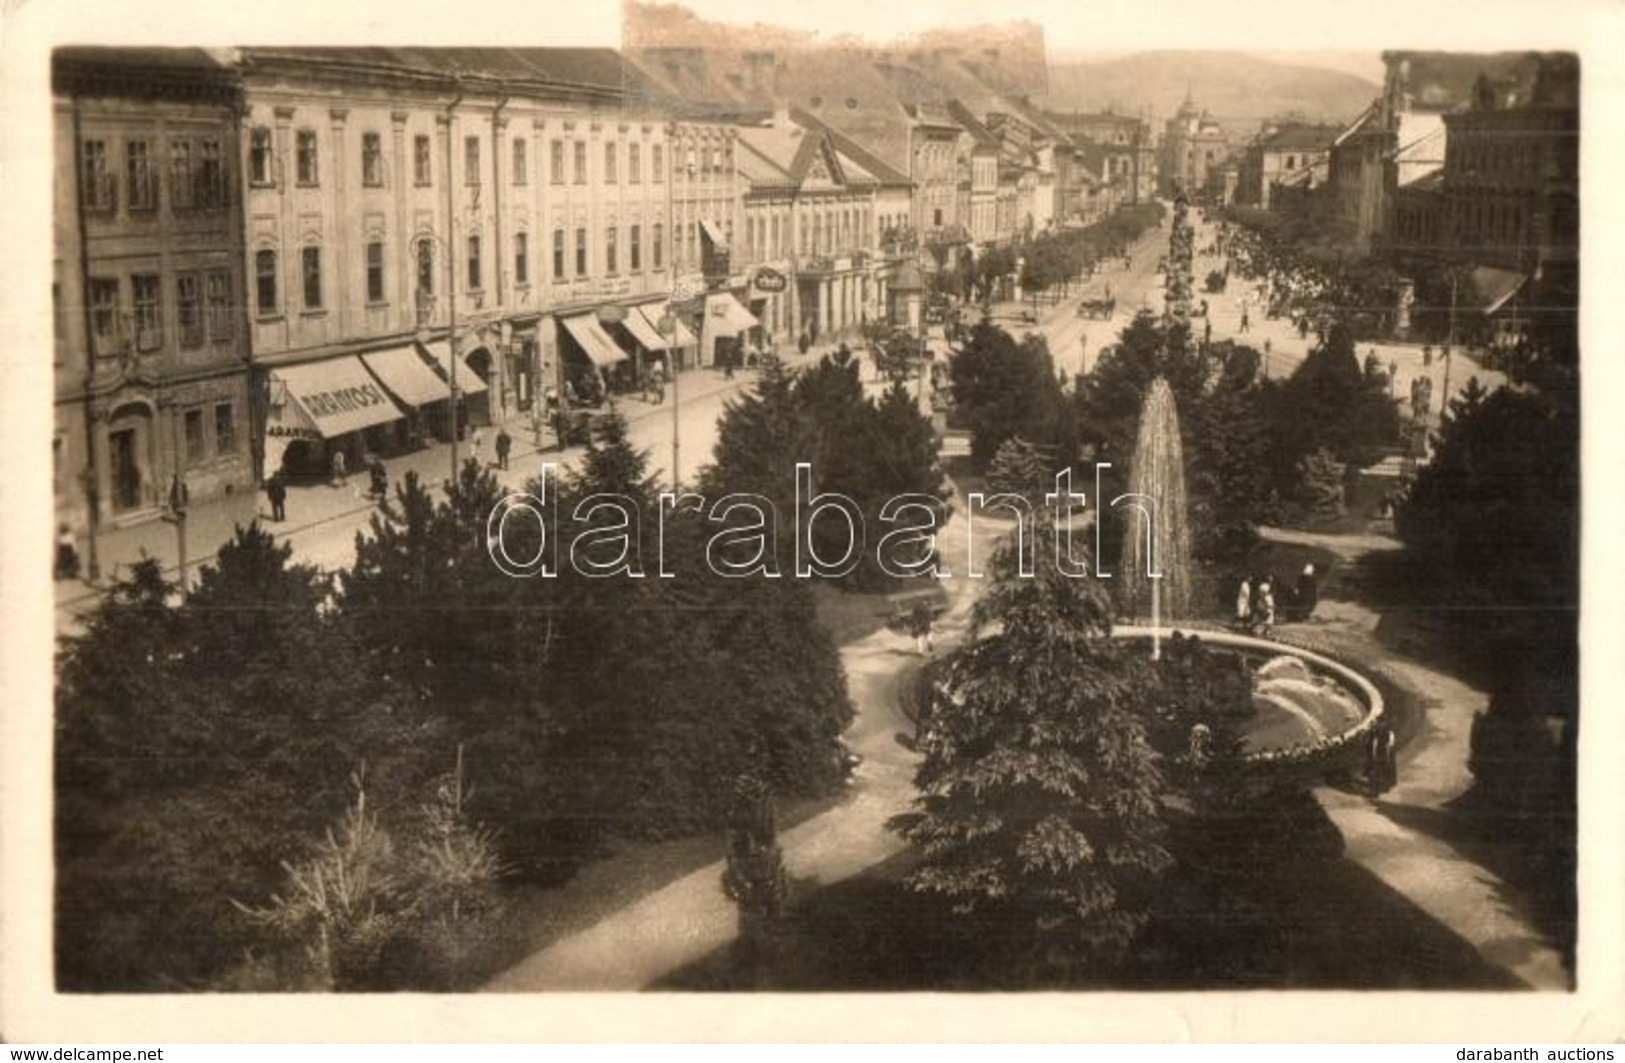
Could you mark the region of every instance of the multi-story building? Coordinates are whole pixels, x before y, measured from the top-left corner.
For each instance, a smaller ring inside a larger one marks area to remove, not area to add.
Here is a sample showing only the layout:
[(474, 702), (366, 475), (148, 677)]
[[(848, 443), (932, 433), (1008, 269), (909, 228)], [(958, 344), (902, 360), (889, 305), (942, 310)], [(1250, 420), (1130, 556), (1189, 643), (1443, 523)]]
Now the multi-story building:
[(1341, 128), (1297, 122), (1276, 123), (1267, 122), (1239, 159), (1238, 202), (1270, 209), (1274, 188), (1279, 185), (1307, 191), (1323, 186), (1327, 183), (1330, 149), (1341, 133)]
[(266, 404), (267, 472), (319, 470), (332, 452), (391, 451), (451, 432), (452, 423), (494, 423), (541, 410), (538, 394), (581, 374), (619, 372), (628, 355), (603, 326), (648, 308), (656, 319), (669, 291), (664, 122), (623, 108), (614, 53), (570, 50), (248, 49), (239, 63), (246, 103), (242, 119), (252, 346)]
[(826, 126), (779, 111), (770, 119), (738, 128), (739, 166), (746, 185), (745, 212), (755, 254), (776, 269), (787, 268), (785, 333), (813, 341), (853, 332), (877, 305), (868, 263), (877, 243), (876, 206), (883, 178), (894, 183), (903, 176), (895, 173), (877, 175), (838, 148), (836, 137)]
[(1210, 171), (1215, 172), (1228, 156), (1228, 145), (1220, 124), (1206, 112), (1198, 109), (1188, 93), (1181, 107), (1165, 126), (1161, 175), (1165, 194), (1185, 193), (1193, 196), (1208, 187)]
[[(963, 208), (961, 216), (967, 218), (972, 243), (979, 248), (991, 246), (999, 241), (998, 213), (1001, 179), (999, 171), (1000, 147), (998, 139), (958, 100), (949, 100), (946, 105), (947, 111), (961, 129), (957, 147)], [(1013, 187), (1007, 184), (1006, 199), (1009, 209), (1013, 209)], [(1011, 234), (1006, 230), (1003, 235), (1007, 241)]]
[(1466, 108), (1478, 76), (1525, 89), (1532, 83), (1540, 60), (1532, 53), (1479, 54), (1397, 51), (1384, 53), (1385, 73), (1382, 94), (1336, 138), (1329, 152), (1328, 175), (1332, 199), (1339, 216), (1354, 226), (1361, 249), (1381, 244), (1395, 234), (1396, 198), (1400, 190), (1419, 182), (1443, 166), (1448, 148), (1444, 115)]
[(1047, 118), (1077, 145), (1088, 144), (1097, 146), (1111, 157), (1109, 181), (1122, 186), (1118, 198), (1125, 203), (1149, 202), (1156, 194), (1156, 153), (1149, 124), (1143, 119), (1108, 112), (1082, 113), (1047, 112)]
[(53, 56), (55, 187), (55, 503), (59, 520), (93, 541), (101, 528), (156, 518), (172, 501), (199, 501), (254, 489), (256, 483), (243, 299), (242, 246), (236, 114), (241, 103), (231, 70), (219, 57), (200, 50), (68, 48)]
[[(681, 318), (699, 337), (701, 365), (716, 365), (719, 351), (726, 353), (749, 337), (761, 342), (763, 327), (771, 333), (776, 327), (750, 313), (740, 299), (751, 301), (750, 279), (737, 269), (745, 257), (734, 241), (743, 235), (746, 247), (755, 233), (747, 233), (743, 225), (743, 194), (746, 186), (739, 176), (737, 130), (733, 120), (691, 114), (674, 120), (670, 130), (672, 146), (671, 205), (676, 234), (675, 257), (677, 290), (688, 295)], [(762, 293), (757, 307), (781, 322), (785, 312), (778, 296)], [(703, 303), (692, 295), (704, 291)]]

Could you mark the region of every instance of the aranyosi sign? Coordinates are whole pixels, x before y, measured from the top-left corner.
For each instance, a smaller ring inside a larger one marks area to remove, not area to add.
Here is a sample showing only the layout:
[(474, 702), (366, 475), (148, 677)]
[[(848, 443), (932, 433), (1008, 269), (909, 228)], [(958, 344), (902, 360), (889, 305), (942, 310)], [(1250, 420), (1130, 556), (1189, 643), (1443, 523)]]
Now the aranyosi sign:
[(335, 390), (299, 395), (300, 402), (312, 416), (319, 419), (358, 411), (374, 406), (386, 405), (387, 401), (375, 385), (368, 384)]

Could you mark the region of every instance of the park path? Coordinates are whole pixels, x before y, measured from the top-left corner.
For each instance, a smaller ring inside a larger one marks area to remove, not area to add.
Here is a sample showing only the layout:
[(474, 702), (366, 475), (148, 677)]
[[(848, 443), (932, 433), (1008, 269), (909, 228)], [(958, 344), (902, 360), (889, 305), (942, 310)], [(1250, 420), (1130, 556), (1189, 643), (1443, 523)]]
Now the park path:
[[(908, 637), (883, 629), (842, 648), (841, 655), (856, 716), (844, 738), (862, 758), (848, 796), (839, 805), (780, 834), (779, 842), (790, 878), (819, 887), (844, 880), (902, 851), (905, 842), (885, 827), (890, 817), (907, 810), (915, 795), (914, 776), (919, 757), (898, 742), (899, 733), (912, 737), (913, 725), (900, 710), (899, 686), (914, 675), (921, 661)], [(603, 919), (536, 952), (492, 980), (485, 988), (502, 993), (549, 990), (637, 991), (731, 943), (737, 931), (737, 908), (721, 893), (722, 861), (716, 861), (648, 894)], [(963, 494), (943, 531), (942, 546), (949, 570), (961, 573), (969, 536), (973, 536), (979, 562), (986, 569), (995, 541), (1009, 526), (983, 519), (970, 528)], [(973, 605), (985, 581), (962, 578), (943, 581), (951, 603), (936, 628), (938, 649), (955, 644), (968, 633)]]
[[(1376, 800), (1324, 786), (1315, 795), (1345, 838), (1346, 854), (1475, 948), (1486, 962), (1505, 970), (1535, 989), (1567, 990), (1572, 985), (1559, 951), (1509, 899), (1516, 891), (1447, 840), (1407, 824), (1458, 818), (1451, 805), (1473, 785), (1467, 762), (1473, 718), (1487, 707), (1488, 695), (1436, 669), (1378, 644), (1375, 633), (1381, 615), (1357, 601), (1322, 599), (1315, 625), (1366, 660), (1381, 660), (1383, 667), (1420, 695), (1422, 715), (1418, 732), (1399, 752), (1398, 785)], [(1378, 535), (1351, 536), (1264, 529), (1265, 539), (1316, 546), (1333, 551), (1347, 564), (1374, 549), (1399, 549), (1398, 542)]]

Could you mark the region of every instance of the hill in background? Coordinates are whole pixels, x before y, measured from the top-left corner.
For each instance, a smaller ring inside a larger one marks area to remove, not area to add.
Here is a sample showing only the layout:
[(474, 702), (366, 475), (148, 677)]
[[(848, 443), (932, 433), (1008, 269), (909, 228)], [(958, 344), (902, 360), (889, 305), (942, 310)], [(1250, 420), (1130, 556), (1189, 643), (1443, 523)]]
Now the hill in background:
[(1189, 91), (1196, 105), (1206, 109), (1230, 129), (1251, 134), (1263, 119), (1295, 114), (1308, 121), (1346, 122), (1357, 115), (1381, 92), (1379, 83), (1353, 74), (1312, 65), (1283, 62), (1238, 52), (1182, 51), (1154, 51), (1101, 59), (1052, 52), (1048, 74), (1048, 106), (1055, 111), (1097, 111), (1110, 107), (1119, 113), (1136, 115), (1148, 110), (1157, 123), (1176, 112)]

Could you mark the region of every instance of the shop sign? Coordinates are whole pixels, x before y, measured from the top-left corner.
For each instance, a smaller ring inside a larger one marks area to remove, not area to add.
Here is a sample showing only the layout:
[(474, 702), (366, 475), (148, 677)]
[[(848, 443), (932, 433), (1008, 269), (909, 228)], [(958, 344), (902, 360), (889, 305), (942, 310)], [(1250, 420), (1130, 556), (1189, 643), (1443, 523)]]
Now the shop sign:
[(763, 266), (756, 271), (753, 281), (754, 288), (758, 291), (766, 293), (774, 293), (783, 292), (787, 286), (787, 280), (783, 273), (769, 267)]

